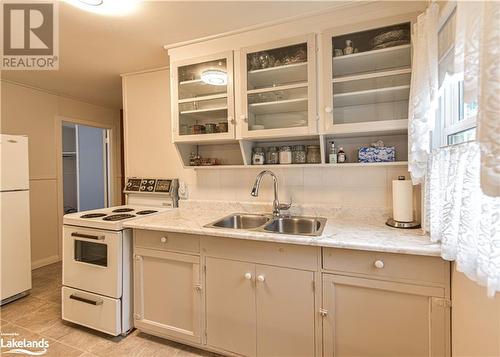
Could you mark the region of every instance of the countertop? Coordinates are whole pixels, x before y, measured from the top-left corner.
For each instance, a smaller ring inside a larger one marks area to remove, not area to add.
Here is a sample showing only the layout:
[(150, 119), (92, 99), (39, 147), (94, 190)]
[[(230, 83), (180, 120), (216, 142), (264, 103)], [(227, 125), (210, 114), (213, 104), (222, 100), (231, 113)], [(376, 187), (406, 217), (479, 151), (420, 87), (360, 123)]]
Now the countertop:
[(316, 216), (327, 218), (326, 226), (321, 236), (315, 237), (269, 233), (257, 231), (216, 228), (204, 228), (205, 225), (232, 213), (255, 213), (270, 212), (269, 205), (246, 203), (208, 202), (199, 201), (193, 202), (187, 202), (181, 203), (181, 207), (158, 214), (137, 219), (124, 223), (125, 227), (137, 229), (156, 230), (231, 238), (284, 243), (315, 246), (340, 248), (433, 256), (439, 256), (441, 251), (440, 244), (431, 242), (428, 235), (423, 234), (421, 229), (404, 230), (389, 227), (384, 224), (388, 213), (377, 209), (350, 209), (335, 207), (317, 206), (304, 206), (296, 208), (291, 213), (295, 215)]

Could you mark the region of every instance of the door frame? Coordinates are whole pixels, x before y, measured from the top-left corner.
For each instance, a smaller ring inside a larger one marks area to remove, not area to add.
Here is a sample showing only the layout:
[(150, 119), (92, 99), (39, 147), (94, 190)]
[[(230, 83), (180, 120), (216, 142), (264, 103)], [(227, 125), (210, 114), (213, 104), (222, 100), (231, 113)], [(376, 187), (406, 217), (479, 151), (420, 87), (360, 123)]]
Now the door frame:
[(115, 184), (115, 166), (117, 162), (118, 154), (114, 146), (115, 142), (119, 143), (119, 127), (114, 123), (107, 124), (84, 119), (64, 116), (55, 116), (54, 124), (55, 128), (56, 154), (56, 172), (57, 194), (58, 228), (59, 239), (58, 246), (59, 258), (62, 259), (62, 231), (64, 210), (63, 189), (63, 173), (62, 144), (62, 128), (63, 122), (79, 125), (84, 125), (108, 130), (108, 150), (107, 155), (108, 167), (107, 171), (108, 177), (108, 183), (105, 187), (108, 199), (108, 206), (116, 205), (116, 190), (118, 189)]

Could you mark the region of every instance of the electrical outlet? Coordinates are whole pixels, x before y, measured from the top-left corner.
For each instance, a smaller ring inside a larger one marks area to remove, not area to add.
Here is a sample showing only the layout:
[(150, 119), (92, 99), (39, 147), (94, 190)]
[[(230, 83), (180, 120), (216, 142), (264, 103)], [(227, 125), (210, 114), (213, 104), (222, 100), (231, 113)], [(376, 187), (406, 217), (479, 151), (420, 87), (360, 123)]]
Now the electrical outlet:
[(187, 199), (188, 197), (188, 190), (187, 186), (184, 181), (183, 183), (182, 180), (179, 184), (179, 188), (178, 190), (179, 194), (179, 198), (183, 199)]

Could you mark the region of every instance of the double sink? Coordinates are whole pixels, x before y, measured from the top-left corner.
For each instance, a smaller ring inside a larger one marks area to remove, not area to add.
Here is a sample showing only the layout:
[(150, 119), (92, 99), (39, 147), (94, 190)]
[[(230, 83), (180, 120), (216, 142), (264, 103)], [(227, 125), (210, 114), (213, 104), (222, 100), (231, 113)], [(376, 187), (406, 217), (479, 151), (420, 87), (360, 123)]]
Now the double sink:
[(275, 217), (271, 215), (263, 214), (240, 214), (238, 213), (227, 216), (205, 226), (208, 228), (221, 228), (239, 230), (245, 230), (294, 235), (317, 236), (321, 235), (326, 224), (327, 219), (318, 217), (307, 217), (293, 216)]

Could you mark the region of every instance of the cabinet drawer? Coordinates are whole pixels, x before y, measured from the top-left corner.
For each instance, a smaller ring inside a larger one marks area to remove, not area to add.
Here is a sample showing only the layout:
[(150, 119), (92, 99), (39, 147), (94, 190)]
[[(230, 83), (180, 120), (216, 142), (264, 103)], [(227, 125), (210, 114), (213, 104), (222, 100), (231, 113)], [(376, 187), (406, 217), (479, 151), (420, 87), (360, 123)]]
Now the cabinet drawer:
[(148, 248), (162, 250), (196, 253), (200, 253), (200, 241), (198, 236), (194, 235), (157, 231), (143, 230), (134, 230), (134, 246), (137, 247)]
[(280, 243), (255, 241), (240, 239), (227, 238), (204, 236), (202, 242), (202, 249), (206, 256), (216, 257), (242, 261), (286, 267), (290, 267), (295, 269), (310, 270), (316, 271), (318, 267), (319, 251), (318, 247)]
[(68, 321), (82, 325), (111, 335), (116, 336), (122, 333), (121, 316), (121, 300), (107, 297), (67, 287), (62, 287), (62, 319)]
[(323, 268), (330, 271), (368, 275), (375, 277), (399, 279), (445, 284), (447, 285), (449, 281), (449, 263), (443, 260), (439, 257), (421, 256), (402, 254), (388, 253), (330, 248), (323, 248)]

